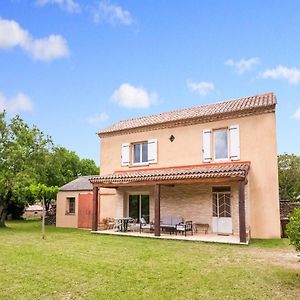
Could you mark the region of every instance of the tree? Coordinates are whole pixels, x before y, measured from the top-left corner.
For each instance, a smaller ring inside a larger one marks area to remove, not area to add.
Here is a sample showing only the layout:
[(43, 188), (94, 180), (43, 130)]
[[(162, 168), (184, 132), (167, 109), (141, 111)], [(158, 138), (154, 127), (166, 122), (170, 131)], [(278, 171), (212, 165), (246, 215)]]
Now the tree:
[(290, 243), (295, 246), (296, 250), (300, 252), (300, 208), (296, 209), (294, 209), (294, 210), (289, 216), (289, 222), (287, 225), (287, 227), (286, 231), (288, 236), (290, 240)]
[(52, 141), (50, 137), (46, 136), (35, 126), (30, 127), (18, 116), (11, 119), (8, 124), (6, 120), (6, 113), (2, 112), (0, 115), (0, 226), (5, 226), (5, 221), (7, 214), (9, 205), (14, 202), (21, 201), (27, 202), (24, 198), (26, 187), (32, 183), (37, 183), (41, 175), (47, 154), (52, 147)]
[(87, 159), (80, 159), (78, 155), (74, 152), (67, 149), (63, 147), (55, 147), (51, 153), (47, 157), (45, 167), (45, 171), (44, 178), (42, 182), (49, 186), (61, 186), (75, 179), (79, 176), (84, 175), (90, 175), (99, 174), (99, 168), (95, 164), (93, 160)]
[(278, 158), (279, 180), (280, 195), (280, 199), (294, 201), (300, 201), (300, 157), (293, 154), (284, 153), (283, 155), (279, 155)]
[[(91, 159), (80, 159), (76, 153), (63, 147), (54, 147), (51, 138), (45, 135), (35, 126), (30, 127), (18, 116), (14, 117), (8, 123), (6, 120), (6, 112), (0, 113), (0, 226), (5, 226), (5, 220), (9, 210), (16, 216), (20, 215), (25, 205), (33, 203), (34, 199), (29, 195), (27, 187), (31, 185), (40, 183), (50, 187), (61, 186), (73, 180), (81, 175), (87, 175), (98, 174), (99, 170)], [(45, 204), (45, 209), (49, 209), (48, 197), (46, 197)]]
[(43, 209), (42, 228), (42, 239), (45, 239), (45, 214), (49, 209), (49, 205), (50, 207), (51, 200), (56, 199), (57, 191), (58, 193), (58, 188), (54, 186), (49, 187), (43, 184), (32, 184), (27, 188), (30, 193), (34, 199), (38, 200), (42, 200)]
[(55, 200), (59, 189), (58, 188), (57, 186), (47, 186), (44, 184), (38, 183), (40, 184), (31, 184), (31, 185), (27, 187), (27, 195), (28, 199), (34, 199), (34, 202), (43, 200), (44, 198), (46, 212), (49, 211), (51, 203), (53, 204), (52, 201)]
[(90, 159), (81, 159), (80, 164), (80, 175), (98, 175), (99, 173), (99, 167), (97, 167), (94, 161)]

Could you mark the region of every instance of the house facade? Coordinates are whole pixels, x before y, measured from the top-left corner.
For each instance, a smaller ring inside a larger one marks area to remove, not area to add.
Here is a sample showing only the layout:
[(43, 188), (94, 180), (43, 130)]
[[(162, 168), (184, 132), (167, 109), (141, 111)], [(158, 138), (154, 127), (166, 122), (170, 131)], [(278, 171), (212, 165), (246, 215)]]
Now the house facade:
[(90, 179), (93, 186), (93, 216), (92, 229), (97, 230), (100, 219), (108, 217), (131, 217), (139, 220), (142, 216), (149, 222), (154, 222), (155, 235), (160, 235), (160, 221), (164, 215), (181, 216), (186, 220), (209, 225), (209, 232), (223, 234), (238, 235), (242, 243), (251, 238), (280, 238), (280, 228), (276, 134), (276, 120), (275, 116), (276, 96), (272, 93), (221, 102), (208, 105), (122, 121), (99, 132), (101, 151), (100, 160), (101, 174)]

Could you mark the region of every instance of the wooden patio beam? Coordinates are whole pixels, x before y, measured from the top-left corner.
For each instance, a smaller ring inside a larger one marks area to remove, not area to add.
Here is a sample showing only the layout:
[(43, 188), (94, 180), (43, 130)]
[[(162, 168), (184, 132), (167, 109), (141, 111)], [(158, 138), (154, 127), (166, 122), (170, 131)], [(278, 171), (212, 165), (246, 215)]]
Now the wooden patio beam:
[(180, 185), (201, 184), (209, 183), (213, 184), (222, 183), (227, 183), (235, 181), (240, 181), (245, 179), (241, 177), (226, 177), (224, 178), (216, 178), (194, 179), (172, 180), (152, 181), (148, 181), (130, 182), (110, 183), (104, 184), (106, 183), (94, 183), (94, 186), (96, 186), (100, 188), (110, 188), (127, 187), (144, 186), (165, 185)]
[(154, 223), (155, 236), (160, 236), (160, 185), (158, 184), (156, 184), (154, 188), (155, 206), (155, 225)]
[(240, 180), (239, 183), (239, 228), (240, 242), (242, 243), (246, 243), (246, 220), (245, 201), (245, 180)]
[(96, 231), (98, 230), (99, 212), (99, 188), (97, 186), (93, 186), (93, 204), (92, 221), (92, 231)]

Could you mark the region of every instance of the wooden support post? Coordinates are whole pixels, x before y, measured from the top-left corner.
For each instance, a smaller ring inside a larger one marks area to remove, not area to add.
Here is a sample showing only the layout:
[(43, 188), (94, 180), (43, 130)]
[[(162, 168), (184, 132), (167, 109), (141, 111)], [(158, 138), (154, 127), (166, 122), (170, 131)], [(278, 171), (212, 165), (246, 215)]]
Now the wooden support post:
[(239, 183), (239, 228), (240, 242), (242, 243), (246, 243), (246, 221), (245, 202), (245, 180), (240, 180)]
[(99, 210), (99, 203), (98, 199), (99, 195), (99, 188), (97, 187), (93, 187), (93, 206), (92, 223), (92, 231), (96, 231), (98, 230), (98, 226)]
[(156, 184), (154, 188), (155, 202), (155, 222), (154, 227), (155, 225), (155, 236), (160, 236), (160, 185), (158, 184)]

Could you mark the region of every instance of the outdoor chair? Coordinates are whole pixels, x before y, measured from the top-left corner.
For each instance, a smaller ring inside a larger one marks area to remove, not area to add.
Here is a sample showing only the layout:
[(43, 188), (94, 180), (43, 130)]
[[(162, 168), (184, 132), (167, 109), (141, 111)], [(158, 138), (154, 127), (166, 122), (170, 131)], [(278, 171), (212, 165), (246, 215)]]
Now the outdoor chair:
[(154, 225), (151, 223), (147, 223), (145, 219), (143, 217), (141, 218), (140, 219), (140, 233), (142, 233), (144, 229), (145, 230), (149, 230), (151, 233), (154, 229)]
[(185, 223), (179, 224), (176, 225), (176, 236), (178, 231), (179, 232), (180, 232), (186, 236), (186, 234), (189, 230), (190, 231), (192, 236), (193, 234), (193, 226), (192, 221), (186, 221)]
[(137, 223), (137, 220), (136, 219), (132, 219), (128, 222), (127, 229), (128, 231), (132, 231), (133, 232), (138, 231), (139, 227)]
[(121, 221), (118, 219), (114, 219), (114, 223), (113, 228), (114, 231), (120, 231), (121, 229)]
[(102, 220), (103, 221), (99, 223), (98, 230), (107, 230), (108, 226), (108, 220), (107, 218), (103, 218)]
[(115, 222), (113, 218), (108, 218), (108, 224), (107, 222), (108, 228), (109, 229), (113, 229), (114, 227)]

